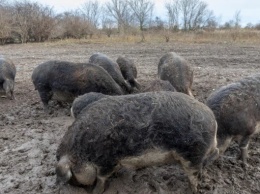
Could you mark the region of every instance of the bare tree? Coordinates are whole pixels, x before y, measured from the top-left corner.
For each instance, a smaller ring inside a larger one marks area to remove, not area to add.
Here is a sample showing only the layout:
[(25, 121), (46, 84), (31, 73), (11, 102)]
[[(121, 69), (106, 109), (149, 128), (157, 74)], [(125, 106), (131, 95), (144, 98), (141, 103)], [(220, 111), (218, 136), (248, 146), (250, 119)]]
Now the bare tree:
[(157, 30), (163, 30), (164, 28), (165, 23), (160, 17), (156, 16), (154, 21), (152, 21), (152, 27), (149, 27), (154, 29)]
[(14, 30), (20, 36), (21, 42), (34, 41), (42, 41), (48, 39), (48, 38), (51, 33), (52, 28), (53, 30), (54, 24), (53, 13), (52, 9), (46, 6), (43, 6), (37, 3), (32, 3), (28, 1), (24, 1), (18, 2), (18, 1), (14, 3), (12, 11)]
[(0, 7), (2, 8), (7, 6), (7, 1), (5, 0), (0, 0)]
[(254, 25), (250, 22), (246, 24), (245, 28), (248, 29), (253, 29), (254, 27)]
[(234, 20), (233, 18), (234, 22), (234, 27), (236, 28), (240, 28), (241, 18), (241, 11), (239, 10), (240, 11), (236, 11), (234, 15)]
[(207, 4), (201, 1), (197, 0), (181, 0), (180, 3), (182, 13), (183, 17), (183, 22), (184, 30), (189, 30), (198, 28), (203, 22), (203, 17), (206, 11), (207, 5)]
[(57, 16), (56, 21), (57, 19), (56, 32), (55, 36), (61, 38), (75, 38), (79, 39), (88, 35), (92, 36), (93, 34), (92, 28), (93, 29), (94, 28), (91, 23), (90, 23), (84, 19), (84, 17), (81, 13), (80, 11), (76, 10), (75, 11), (65, 12)]
[[(209, 30), (214, 30), (218, 27), (219, 23), (217, 20), (217, 19), (213, 14), (213, 12), (211, 16), (207, 16), (207, 20), (205, 22), (204, 27)], [(209, 14), (211, 14), (210, 12)]]
[(100, 6), (97, 0), (93, 1), (95, 0), (91, 0), (86, 2), (85, 2), (82, 7), (81, 11), (82, 11), (84, 16), (86, 20), (90, 23), (96, 28), (97, 28), (99, 24), (98, 23), (98, 22), (100, 18), (101, 7)]
[(180, 13), (179, 6), (179, 0), (175, 0), (170, 2), (169, 2), (165, 4), (165, 9), (166, 7), (169, 23), (169, 27), (172, 29), (179, 29), (179, 11)]
[(107, 18), (104, 17), (102, 21), (102, 28), (104, 32), (105, 32), (108, 37), (110, 37), (112, 35), (113, 31), (114, 27), (115, 29), (115, 24), (111, 19)]
[(153, 9), (154, 7), (154, 3), (153, 3), (148, 0), (128, 0), (129, 5), (132, 10), (135, 17), (139, 24), (139, 27), (141, 31), (143, 31), (145, 26), (151, 21)]
[(11, 40), (12, 28), (12, 23), (11, 16), (10, 7), (3, 3), (5, 2), (0, 1), (0, 44), (5, 44), (10, 38)]
[(229, 21), (224, 23), (221, 27), (223, 29), (230, 29), (234, 28), (234, 21), (233, 20), (229, 20)]
[(30, 22), (31, 5), (27, 2), (23, 1), (25, 2), (15, 2), (15, 4), (13, 6), (13, 21), (15, 21), (14, 26), (15, 31), (19, 34), (21, 42), (23, 43), (28, 41), (29, 40)]
[(259, 30), (260, 30), (260, 23), (256, 23), (258, 24), (255, 24), (254, 29)]
[(83, 32), (82, 27), (82, 22), (80, 17), (78, 13), (76, 12), (64, 12), (62, 18), (63, 22), (64, 32), (63, 36), (67, 38), (81, 38)]
[[(201, 27), (207, 23), (213, 16), (213, 11), (208, 10), (208, 6), (205, 2), (198, 0), (173, 0), (169, 3), (166, 3), (166, 8), (168, 12), (168, 16), (170, 21), (174, 22), (174, 24), (178, 24), (180, 23), (182, 24), (185, 31), (189, 30), (193, 30)], [(179, 23), (178, 20), (181, 18), (182, 19)]]
[(110, 2), (107, 2), (104, 9), (105, 9), (104, 11), (105, 13), (116, 21), (119, 32), (121, 32), (125, 27), (129, 25), (129, 23), (131, 15), (129, 12), (129, 9), (127, 1), (123, 0), (110, 0)]
[(54, 27), (54, 14), (52, 8), (50, 8), (46, 6), (42, 6), (38, 5), (39, 6), (36, 6), (33, 13), (32, 12), (31, 24), (32, 26), (30, 32), (30, 38), (32, 38), (36, 41), (38, 42), (43, 41), (48, 39)]

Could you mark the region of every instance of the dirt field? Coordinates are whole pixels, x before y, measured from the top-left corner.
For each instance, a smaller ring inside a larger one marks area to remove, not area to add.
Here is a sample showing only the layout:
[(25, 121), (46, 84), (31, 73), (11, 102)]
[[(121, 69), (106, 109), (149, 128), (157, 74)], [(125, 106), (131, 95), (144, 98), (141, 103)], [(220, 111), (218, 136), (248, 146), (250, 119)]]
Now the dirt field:
[[(92, 44), (82, 43), (72, 44), (50, 43), (37, 44), (9, 45), (0, 47), (0, 54), (12, 59), (16, 65), (17, 71), (15, 90), (16, 101), (11, 101), (5, 98), (0, 98), (0, 193), (9, 193), (16, 194), (25, 193), (29, 194), (42, 193), (87, 193), (84, 189), (67, 186), (57, 189), (55, 176), (56, 150), (58, 145), (67, 128), (74, 121), (69, 115), (69, 108), (60, 108), (53, 103), (54, 112), (51, 116), (44, 113), (37, 91), (35, 91), (31, 81), (31, 74), (37, 64), (53, 59), (80, 62), (86, 61), (94, 52), (103, 52), (115, 60), (120, 55), (124, 55), (132, 59), (136, 62), (138, 70), (138, 80), (144, 86), (156, 77), (158, 60), (165, 52), (174, 51), (190, 61), (195, 71), (193, 88), (193, 92), (198, 100), (204, 102), (209, 94), (215, 89), (248, 75), (260, 72), (260, 46), (246, 45), (248, 46), (221, 44), (195, 44), (163, 43), (107, 44)], [(226, 194), (260, 194), (260, 135), (258, 134), (252, 139), (249, 149), (249, 157), (247, 171), (243, 169), (240, 161), (236, 160), (239, 150), (235, 143), (228, 149), (222, 163), (218, 161), (206, 168), (199, 187), (199, 193)], [(104, 193), (171, 193), (182, 194), (191, 193), (187, 177), (179, 166), (170, 165), (168, 166), (146, 168), (135, 172), (125, 169), (119, 172), (109, 179), (109, 185)]]

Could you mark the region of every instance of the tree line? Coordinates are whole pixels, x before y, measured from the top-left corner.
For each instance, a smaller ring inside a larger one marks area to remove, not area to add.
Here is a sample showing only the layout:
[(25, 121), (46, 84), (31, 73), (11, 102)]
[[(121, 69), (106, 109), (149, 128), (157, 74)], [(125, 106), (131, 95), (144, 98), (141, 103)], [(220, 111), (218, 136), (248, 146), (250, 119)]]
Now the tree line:
[[(181, 30), (186, 31), (191, 31), (199, 29), (234, 28), (240, 27), (241, 16), (239, 11), (235, 13), (234, 19), (227, 22), (223, 25), (219, 24), (212, 10), (209, 10), (207, 3), (200, 0), (169, 0), (165, 5), (165, 12), (167, 15), (167, 19), (163, 20), (159, 17), (154, 15), (154, 3), (150, 0), (111, 0), (103, 4), (100, 3), (96, 0), (87, 1), (78, 9), (57, 14), (54, 12), (53, 8), (39, 3), (26, 0), (20, 1), (15, 1), (11, 3), (5, 0), (0, 0), (0, 44), (16, 42), (22, 43), (31, 42), (40, 42), (52, 39), (74, 38), (78, 39), (83, 38), (90, 38), (95, 34), (105, 33), (109, 38), (113, 34), (130, 34), (134, 35), (140, 33), (151, 30), (164, 30), (177, 31)], [(249, 24), (245, 27), (259, 29), (260, 24)]]

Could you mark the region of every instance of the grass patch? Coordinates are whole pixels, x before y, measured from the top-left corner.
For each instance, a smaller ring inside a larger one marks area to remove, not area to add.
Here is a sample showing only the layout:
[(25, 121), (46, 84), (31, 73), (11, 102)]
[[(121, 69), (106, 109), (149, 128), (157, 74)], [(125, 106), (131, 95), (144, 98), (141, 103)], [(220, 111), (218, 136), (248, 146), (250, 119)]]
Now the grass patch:
[[(244, 29), (233, 29), (229, 30), (225, 30), (205, 31), (203, 30), (191, 32), (168, 32), (162, 31), (144, 32), (145, 41), (143, 41), (141, 34), (137, 34), (133, 35), (127, 34), (122, 35), (120, 34), (114, 34), (109, 37), (103, 34), (93, 35), (92, 38), (76, 39), (61, 39), (53, 41), (46, 42), (47, 45), (51, 43), (51, 45), (55, 45), (78, 44), (104, 44), (127, 43), (140, 43), (142, 42), (159, 43), (166, 42), (166, 38), (168, 39), (168, 43), (175, 42), (196, 44), (211, 43), (229, 43), (256, 44), (260, 44), (260, 31), (256, 30)], [(167, 32), (167, 38), (165, 34), (166, 34)]]

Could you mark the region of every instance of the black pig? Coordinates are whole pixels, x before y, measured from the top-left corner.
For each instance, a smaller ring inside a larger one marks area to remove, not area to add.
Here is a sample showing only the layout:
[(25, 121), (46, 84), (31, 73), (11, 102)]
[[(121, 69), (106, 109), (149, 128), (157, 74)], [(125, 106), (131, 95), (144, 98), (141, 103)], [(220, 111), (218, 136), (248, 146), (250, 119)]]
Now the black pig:
[(176, 90), (169, 81), (162, 80), (158, 79), (156, 79), (152, 81), (148, 84), (150, 85), (147, 85), (143, 91), (144, 92), (148, 92), (163, 91), (169, 91), (176, 92)]
[(163, 80), (168, 80), (174, 87), (178, 92), (181, 92), (189, 95), (193, 97), (192, 90), (191, 92), (191, 88), (193, 81), (193, 71), (190, 65), (185, 59), (173, 52), (172, 52), (165, 54), (160, 60), (158, 66), (158, 77)]
[(105, 69), (111, 76), (115, 81), (125, 92), (125, 94), (131, 93), (132, 91), (132, 89), (130, 85), (125, 81), (120, 69), (119, 65), (111, 60), (108, 56), (105, 55), (100, 53), (95, 53), (97, 54), (93, 54), (89, 59), (89, 62), (93, 64), (97, 65)]
[(14, 94), (14, 86), (15, 82), (16, 68), (14, 64), (10, 59), (0, 58), (0, 90), (2, 89), (5, 91), (6, 95), (9, 99), (15, 99)]
[(216, 139), (217, 125), (213, 113), (208, 107), (189, 96), (178, 92), (148, 92), (134, 95), (116, 96), (103, 98), (95, 102), (81, 112), (65, 134), (57, 151), (57, 157), (58, 163), (56, 167), (57, 179), (58, 182), (66, 183), (73, 180), (82, 185), (93, 185), (95, 194), (103, 192), (106, 179), (121, 166), (140, 168), (152, 165), (171, 163), (178, 160), (187, 174), (193, 191), (197, 192), (198, 175), (205, 162), (214, 155), (218, 155), (217, 143)]
[(121, 56), (115, 61), (117, 62), (119, 66), (123, 76), (125, 80), (129, 81), (127, 82), (133, 87), (131, 88), (137, 87), (135, 88), (140, 89), (141, 86), (140, 85), (136, 79), (137, 77), (137, 69), (133, 61), (127, 58)]
[(259, 129), (260, 119), (260, 73), (252, 76), (248, 77), (234, 83), (222, 87), (210, 95), (207, 100), (207, 105), (211, 108), (215, 115), (216, 119), (218, 123), (218, 131), (217, 136), (220, 153), (224, 153), (227, 148), (232, 140), (239, 140), (239, 145), (241, 152), (241, 158), (244, 164), (246, 164), (246, 160), (248, 156), (248, 149), (249, 141), (252, 135), (260, 131)]
[(71, 109), (71, 116), (75, 118), (78, 116), (83, 109), (94, 102), (99, 100), (103, 98), (109, 96), (104, 94), (95, 92), (89, 92), (91, 93), (87, 93), (78, 97), (73, 101)]
[(48, 102), (52, 97), (58, 101), (73, 102), (74, 98), (80, 95), (90, 92), (98, 92), (111, 95), (120, 95), (124, 93), (120, 87), (104, 69), (98, 66), (92, 64), (86, 63), (74, 63), (63, 61), (48, 61), (37, 66), (34, 70), (32, 76), (32, 80), (34, 84), (36, 90), (38, 90), (39, 94), (44, 105), (45, 110), (48, 110)]

